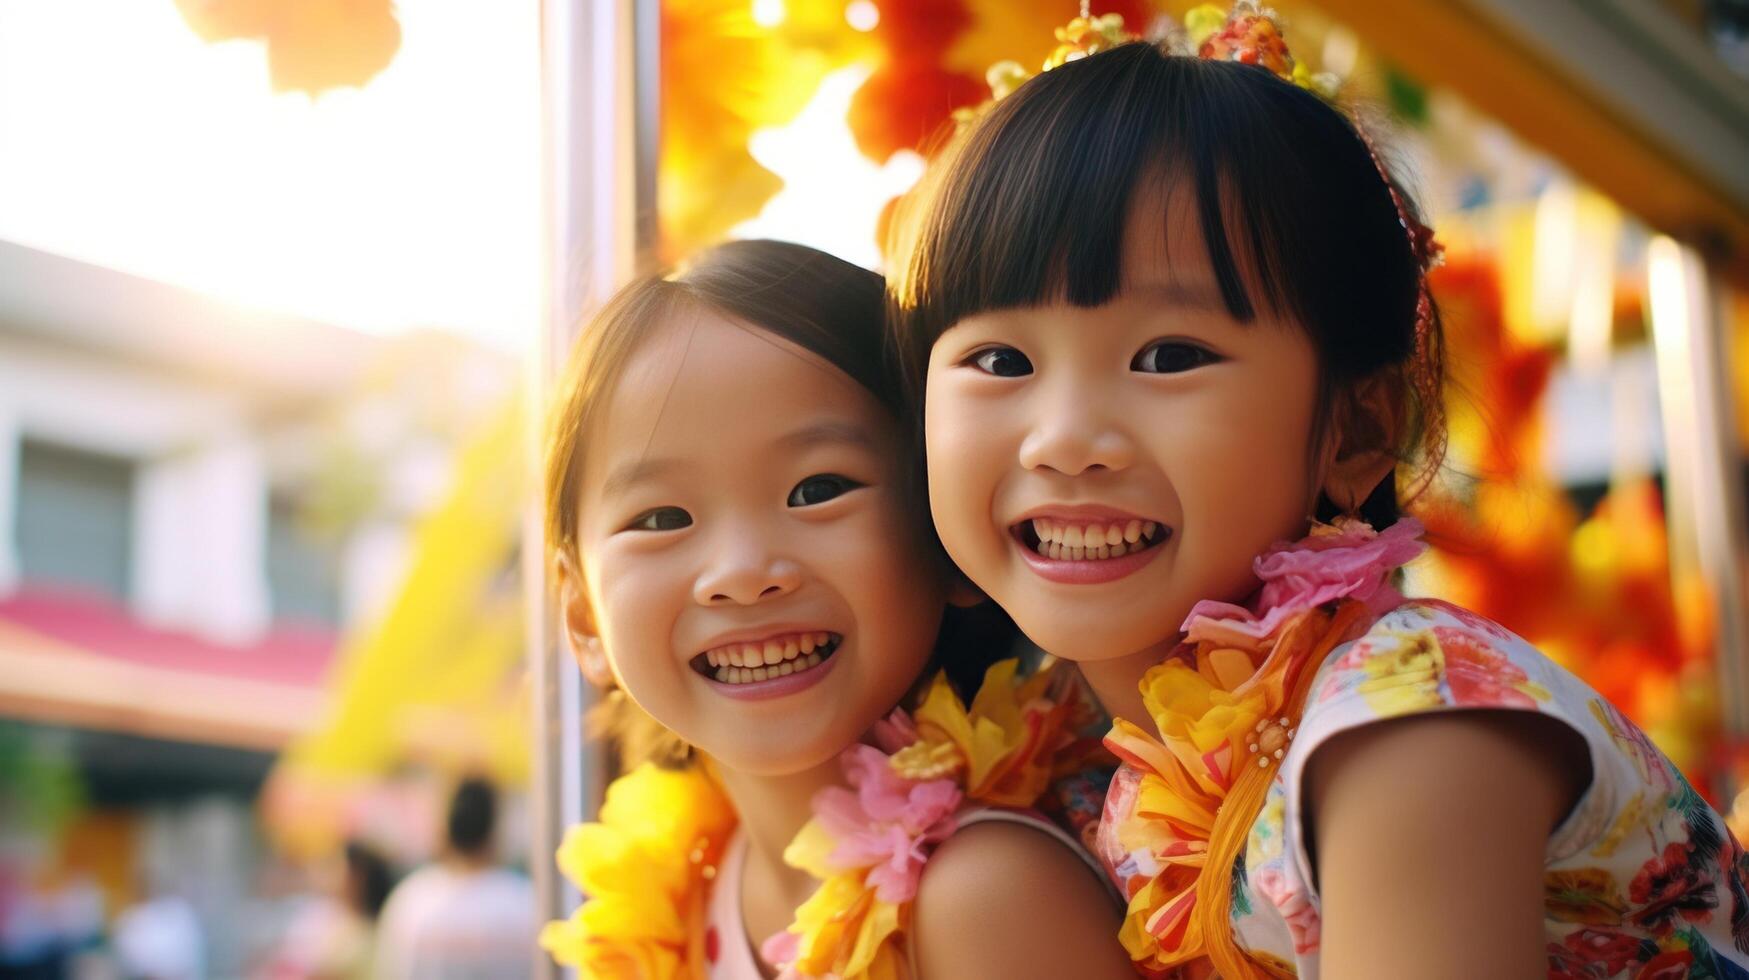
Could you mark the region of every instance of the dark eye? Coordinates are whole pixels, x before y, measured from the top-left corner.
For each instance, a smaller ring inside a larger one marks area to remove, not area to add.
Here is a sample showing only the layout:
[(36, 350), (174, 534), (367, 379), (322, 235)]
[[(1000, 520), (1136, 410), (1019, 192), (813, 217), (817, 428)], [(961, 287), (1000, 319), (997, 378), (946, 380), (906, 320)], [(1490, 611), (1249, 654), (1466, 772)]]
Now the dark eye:
[(1136, 355), (1131, 364), (1131, 370), (1146, 373), (1172, 374), (1185, 372), (1219, 362), (1222, 358), (1205, 348), (1188, 342), (1163, 340), (1151, 343)]
[(670, 531), (684, 528), (692, 525), (692, 517), (685, 511), (676, 507), (657, 507), (642, 513), (627, 526), (625, 530), (650, 531)]
[(820, 474), (804, 479), (793, 488), (787, 500), (788, 507), (806, 507), (826, 502), (863, 486), (860, 482), (835, 474)]
[(1016, 377), (1032, 374), (1033, 367), (1029, 359), (1019, 351), (1010, 347), (993, 347), (984, 350), (974, 355), (971, 361), (977, 368), (989, 374), (1000, 377)]

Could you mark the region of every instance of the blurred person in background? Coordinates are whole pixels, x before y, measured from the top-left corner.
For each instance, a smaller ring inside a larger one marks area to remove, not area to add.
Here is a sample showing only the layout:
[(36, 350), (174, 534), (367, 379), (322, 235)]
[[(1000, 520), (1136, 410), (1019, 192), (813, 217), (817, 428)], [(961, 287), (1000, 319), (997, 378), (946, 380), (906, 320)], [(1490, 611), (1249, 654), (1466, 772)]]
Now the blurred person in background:
[(536, 950), (536, 908), (532, 889), (526, 877), (498, 866), (493, 853), (497, 795), (491, 782), (471, 777), (457, 785), (447, 817), (445, 849), (437, 861), (411, 873), (389, 896), (379, 924), (374, 975), (385, 980), (469, 980), (530, 975)]
[(390, 892), (393, 879), (388, 862), (378, 851), (360, 841), (347, 841), (341, 853), (321, 873), (324, 894), (304, 906), (288, 926), (276, 952), (261, 976), (273, 980), (364, 980), (371, 975), (377, 921)]
[(190, 902), (169, 885), (170, 878), (164, 869), (147, 869), (145, 894), (150, 896), (121, 913), (115, 923), (112, 939), (113, 954), (118, 975), (126, 980), (204, 980), (206, 973), (205, 935), (197, 913)]

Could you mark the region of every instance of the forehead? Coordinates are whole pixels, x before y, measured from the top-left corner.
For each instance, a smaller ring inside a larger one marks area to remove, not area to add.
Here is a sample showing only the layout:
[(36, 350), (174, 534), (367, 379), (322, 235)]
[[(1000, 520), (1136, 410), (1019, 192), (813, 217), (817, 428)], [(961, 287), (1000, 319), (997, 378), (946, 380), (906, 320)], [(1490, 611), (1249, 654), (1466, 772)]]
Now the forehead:
[(1216, 277), (1203, 231), (1196, 192), (1188, 176), (1158, 172), (1137, 180), (1126, 214), (1122, 239), (1120, 292), (1172, 284), (1201, 288), (1215, 288)]
[(886, 424), (884, 409), (860, 385), (818, 355), (772, 333), (709, 310), (689, 310), (651, 335), (629, 359), (589, 431), (586, 472), (597, 477), (613, 464), (648, 456), (687, 458), (767, 450), (774, 441), (798, 428), (826, 421), (859, 427), (872, 439)]

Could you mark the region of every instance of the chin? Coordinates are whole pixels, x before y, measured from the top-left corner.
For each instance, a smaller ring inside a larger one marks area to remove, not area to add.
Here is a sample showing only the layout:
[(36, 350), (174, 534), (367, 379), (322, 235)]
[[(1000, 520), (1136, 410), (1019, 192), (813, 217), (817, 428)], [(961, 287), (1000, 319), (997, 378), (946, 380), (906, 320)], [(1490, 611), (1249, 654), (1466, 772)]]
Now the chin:
[(751, 775), (765, 777), (780, 777), (804, 772), (829, 762), (856, 741), (852, 738), (840, 743), (827, 744), (826, 739), (812, 740), (812, 745), (799, 747), (793, 742), (774, 745), (737, 745), (728, 751), (708, 754), (724, 767)]
[(1047, 653), (1061, 659), (1079, 663), (1096, 662), (1121, 658), (1165, 643), (1177, 636), (1176, 632), (1154, 636), (1155, 631), (1125, 630), (1112, 629), (1107, 619), (1103, 622), (1037, 624), (1038, 628), (1024, 622), (1017, 623), (1029, 639)]

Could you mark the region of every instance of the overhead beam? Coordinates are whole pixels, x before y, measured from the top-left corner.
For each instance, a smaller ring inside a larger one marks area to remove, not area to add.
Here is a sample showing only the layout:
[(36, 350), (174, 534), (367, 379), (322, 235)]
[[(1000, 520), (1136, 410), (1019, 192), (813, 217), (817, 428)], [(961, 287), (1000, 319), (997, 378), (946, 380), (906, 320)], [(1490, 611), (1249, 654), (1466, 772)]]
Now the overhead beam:
[(1717, 271), (1742, 288), (1749, 288), (1749, 83), (1730, 73), (1697, 35), (1645, 0), (1315, 0), (1318, 6), (1353, 29), (1384, 55), (1421, 80), (1451, 89), (1656, 228), (1697, 248)]

